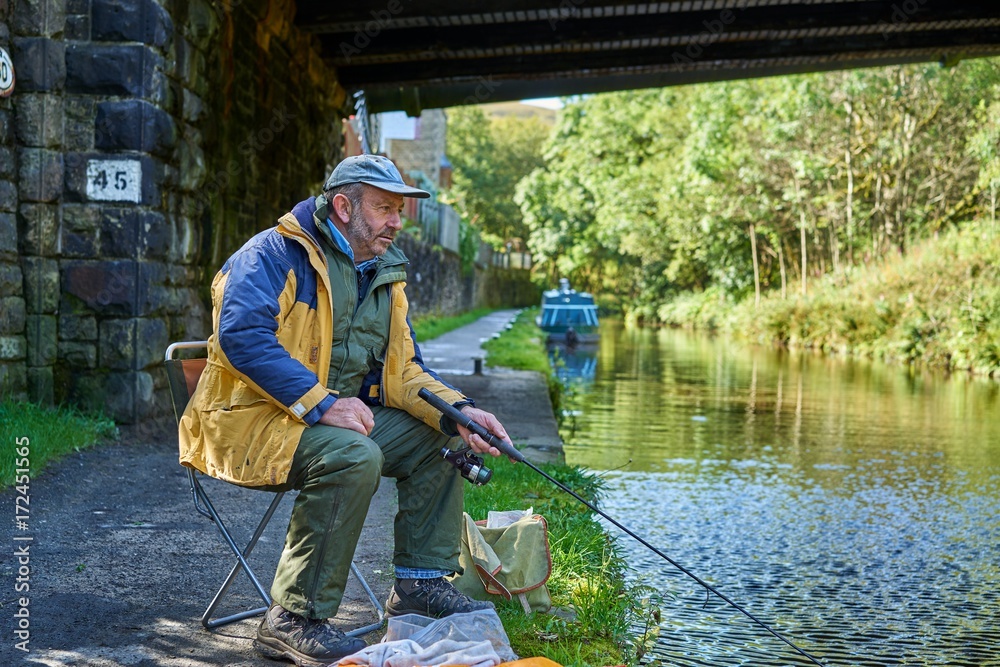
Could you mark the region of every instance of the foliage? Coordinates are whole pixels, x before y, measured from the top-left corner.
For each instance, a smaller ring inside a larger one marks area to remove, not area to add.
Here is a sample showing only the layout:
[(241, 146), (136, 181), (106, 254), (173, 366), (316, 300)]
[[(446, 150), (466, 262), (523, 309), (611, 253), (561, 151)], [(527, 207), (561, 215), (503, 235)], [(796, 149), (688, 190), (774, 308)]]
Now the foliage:
[(833, 353), (847, 353), (906, 363), (920, 362), (950, 370), (996, 376), (1000, 371), (1000, 239), (991, 222), (984, 221), (948, 231), (913, 246), (905, 256), (891, 256), (881, 265), (857, 269), (848, 276), (825, 276), (806, 297), (783, 299), (777, 294), (764, 298), (757, 309), (750, 300), (739, 304), (718, 299), (718, 294), (705, 293), (674, 301), (660, 311), (665, 320), (678, 324), (686, 322), (701, 326), (709, 325), (760, 342), (821, 349)]
[(0, 489), (14, 483), (17, 458), (13, 451), (16, 439), (26, 438), (30, 453), (27, 457), (30, 461), (30, 475), (33, 479), (49, 464), (70, 453), (88, 448), (101, 441), (118, 438), (117, 428), (111, 419), (98, 415), (87, 415), (73, 408), (45, 408), (34, 403), (19, 401), (2, 401), (0, 405), (0, 421), (4, 426), (4, 439), (9, 448), (0, 463)]
[(937, 65), (916, 65), (719, 83), (598, 95), (572, 101), (562, 110), (556, 129), (545, 148), (545, 163), (520, 182), (517, 193), (537, 266), (549, 278), (568, 276), (578, 288), (619, 297), (632, 320), (677, 319), (682, 311), (701, 299), (670, 305), (684, 294), (706, 294), (725, 303), (750, 298), (754, 304), (770, 293), (789, 300), (810, 292), (824, 279), (847, 281), (861, 268), (904, 254), (919, 241), (981, 214), (995, 224), (1000, 187), (1000, 59), (978, 59), (945, 69)]
[[(526, 466), (513, 464), (501, 457), (488, 463), (496, 471), (489, 485), (467, 489), (465, 500), (466, 511), (475, 519), (486, 519), (489, 510), (532, 509), (547, 519), (553, 570), (548, 585), (555, 607), (573, 610), (573, 619), (543, 614), (525, 615), (518, 601), (502, 602), (497, 609), (516, 653), (527, 656), (544, 656), (564, 665), (600, 665), (621, 664), (634, 659), (631, 636), (633, 625), (644, 612), (641, 601), (648, 591), (631, 585), (624, 579), (627, 567), (617, 546), (585, 506), (547, 482)], [(602, 479), (579, 468), (545, 463), (541, 468), (591, 502), (599, 503)]]
[(550, 129), (542, 120), (534, 117), (524, 118), (509, 117), (488, 118), (481, 109), (474, 107), (461, 107), (449, 111), (448, 136), (448, 154), (453, 166), (453, 184), (449, 193), (461, 215), (480, 231), (484, 240), (499, 248), (509, 241), (526, 238), (521, 212), (513, 200), (515, 186), (520, 179), (541, 164), (541, 150)]

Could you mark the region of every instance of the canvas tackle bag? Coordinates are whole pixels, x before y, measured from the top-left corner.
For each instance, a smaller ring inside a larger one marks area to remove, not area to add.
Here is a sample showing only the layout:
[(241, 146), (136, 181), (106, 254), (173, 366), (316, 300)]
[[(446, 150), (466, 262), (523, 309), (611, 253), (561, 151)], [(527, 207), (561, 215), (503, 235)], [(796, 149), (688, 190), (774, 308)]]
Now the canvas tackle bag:
[(487, 600), (495, 594), (509, 600), (517, 597), (526, 613), (536, 611), (547, 612), (552, 606), (546, 583), (551, 573), (552, 564), (547, 535), (547, 524), (542, 516), (529, 512), (509, 524), (498, 527), (487, 527), (487, 521), (476, 522), (465, 512), (460, 561), (464, 573), (451, 581), (457, 588), (474, 599)]

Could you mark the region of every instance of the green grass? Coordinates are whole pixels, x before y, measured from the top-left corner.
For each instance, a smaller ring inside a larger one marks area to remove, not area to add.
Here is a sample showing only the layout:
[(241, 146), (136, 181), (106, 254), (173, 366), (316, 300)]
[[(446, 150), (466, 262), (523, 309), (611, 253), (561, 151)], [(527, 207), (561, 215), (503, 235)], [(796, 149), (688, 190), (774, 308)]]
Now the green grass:
[(448, 332), (471, 323), (495, 311), (491, 308), (478, 308), (456, 316), (444, 316), (433, 314), (418, 316), (410, 318), (419, 343), (431, 340)]
[[(526, 615), (517, 601), (500, 601), (498, 611), (514, 651), (520, 656), (544, 656), (564, 665), (593, 666), (633, 663), (637, 659), (632, 627), (648, 613), (642, 602), (647, 591), (629, 584), (625, 576), (627, 568), (616, 543), (595, 520), (590, 510), (524, 465), (514, 465), (502, 457), (489, 462), (496, 472), (488, 485), (466, 489), (465, 510), (475, 519), (486, 519), (489, 510), (522, 510), (531, 507), (547, 520), (553, 568), (548, 584), (554, 607), (571, 610), (574, 614), (572, 618), (540, 613)], [(599, 502), (603, 480), (577, 467), (545, 463), (541, 468), (591, 502)]]
[[(4, 426), (4, 455), (0, 460), (0, 489), (13, 484), (20, 460), (26, 458), (30, 463), (30, 477), (35, 477), (49, 464), (72, 452), (83, 450), (105, 440), (117, 438), (117, 430), (113, 421), (107, 417), (87, 415), (73, 408), (48, 408), (24, 401), (3, 401), (0, 405), (0, 421)], [(17, 450), (28, 447), (28, 456), (23, 456)]]
[(490, 366), (497, 366), (523, 370), (530, 370), (548, 374), (551, 370), (544, 343), (545, 335), (535, 324), (535, 318), (540, 310), (536, 307), (523, 310), (510, 330), (503, 332), (499, 338), (492, 339), (484, 343), (483, 347), (487, 352), (486, 364)]
[[(523, 656), (544, 656), (566, 666), (634, 664), (657, 631), (653, 622), (649, 636), (635, 638), (634, 628), (657, 611), (649, 605), (650, 590), (630, 584), (626, 578), (627, 566), (614, 539), (609, 536), (586, 507), (524, 465), (516, 465), (501, 457), (488, 463), (496, 472), (488, 485), (467, 490), (465, 498), (466, 511), (475, 519), (486, 519), (489, 510), (522, 510), (531, 507), (547, 520), (553, 568), (548, 584), (554, 607), (573, 610), (572, 620), (549, 614), (525, 615), (518, 601), (501, 602), (497, 608), (515, 652)], [(544, 342), (546, 336), (534, 323), (539, 308), (523, 310), (511, 329), (484, 344), (488, 365), (541, 372), (547, 379), (557, 412), (563, 389), (551, 368)], [(603, 480), (577, 467), (548, 464), (539, 467), (590, 501), (599, 505)]]

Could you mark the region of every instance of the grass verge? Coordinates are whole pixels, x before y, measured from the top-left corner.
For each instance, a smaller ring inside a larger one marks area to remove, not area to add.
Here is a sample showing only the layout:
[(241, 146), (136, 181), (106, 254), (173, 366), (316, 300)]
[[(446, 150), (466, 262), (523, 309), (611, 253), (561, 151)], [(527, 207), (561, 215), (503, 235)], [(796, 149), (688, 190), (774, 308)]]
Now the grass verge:
[(817, 349), (830, 353), (841, 353), (997, 377), (1000, 371), (1000, 234), (985, 224), (972, 223), (914, 246), (905, 256), (892, 257), (876, 265), (818, 279), (810, 284), (808, 297), (767, 295), (756, 310), (752, 298), (737, 303), (718, 290), (682, 296), (659, 308), (660, 319), (667, 324), (717, 330), (747, 338), (754, 342)]
[[(571, 610), (572, 614), (525, 614), (517, 600), (499, 602), (497, 609), (515, 653), (524, 656), (543, 656), (567, 666), (590, 666), (634, 664), (644, 642), (634, 641), (633, 629), (643, 618), (653, 612), (643, 601), (650, 593), (644, 588), (630, 584), (626, 578), (627, 567), (615, 541), (594, 518), (589, 509), (540, 477), (526, 465), (517, 466), (502, 458), (489, 461), (496, 472), (488, 485), (466, 490), (465, 509), (475, 520), (486, 519), (489, 510), (532, 509), (546, 518), (553, 567), (548, 586), (555, 609)], [(573, 466), (545, 464), (540, 468), (591, 502), (598, 503), (602, 486), (602, 479)]]
[(535, 325), (535, 319), (539, 312), (539, 307), (524, 309), (516, 319), (511, 329), (502, 333), (500, 337), (489, 340), (481, 346), (487, 351), (486, 362), (488, 366), (535, 371), (543, 374), (546, 378), (551, 402), (556, 415), (560, 414), (564, 387), (553, 371), (545, 345), (545, 333)]
[[(527, 466), (516, 466), (502, 457), (488, 462), (496, 473), (488, 485), (466, 490), (465, 510), (475, 519), (486, 519), (489, 510), (522, 510), (530, 507), (547, 519), (553, 568), (548, 584), (554, 608), (572, 610), (573, 615), (525, 614), (516, 600), (498, 604), (498, 611), (516, 653), (525, 656), (542, 656), (573, 667), (634, 664), (655, 637), (656, 623), (644, 621), (657, 612), (649, 603), (651, 590), (629, 583), (626, 574), (628, 569), (616, 543), (585, 506), (543, 479)], [(554, 406), (558, 406), (563, 387), (552, 370), (544, 343), (544, 333), (534, 324), (537, 307), (523, 311), (511, 329), (485, 344), (488, 365), (541, 372), (547, 377)], [(593, 503), (598, 504), (604, 480), (577, 467), (549, 464), (541, 465), (546, 472)], [(635, 639), (635, 627), (651, 627), (650, 635)]]
[(471, 323), (497, 310), (490, 308), (479, 308), (454, 316), (443, 316), (434, 314), (418, 316), (410, 318), (419, 343), (433, 339), (448, 332)]
[[(4, 426), (7, 453), (0, 461), (0, 488), (6, 488), (15, 482), (17, 470), (26, 467), (21, 464), (25, 458), (29, 462), (30, 476), (35, 477), (49, 464), (72, 452), (84, 450), (102, 441), (117, 438), (117, 428), (111, 419), (101, 416), (88, 415), (70, 407), (48, 408), (28, 402), (6, 400), (0, 403), (0, 421)], [(22, 456), (20, 450), (27, 446), (28, 456)]]

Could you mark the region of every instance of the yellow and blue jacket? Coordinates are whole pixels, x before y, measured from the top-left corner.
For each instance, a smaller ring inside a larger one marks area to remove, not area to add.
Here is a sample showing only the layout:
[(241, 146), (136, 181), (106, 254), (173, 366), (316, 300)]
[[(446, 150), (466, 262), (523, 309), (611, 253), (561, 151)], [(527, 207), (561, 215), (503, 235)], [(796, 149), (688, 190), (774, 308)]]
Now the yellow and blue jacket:
[[(207, 365), (179, 425), (180, 462), (217, 478), (248, 487), (285, 483), (301, 433), (316, 422), (337, 398), (337, 391), (328, 388), (336, 309), (353, 307), (343, 297), (345, 285), (331, 285), (331, 267), (320, 244), (319, 224), (325, 224), (316, 216), (318, 198), (300, 202), (273, 227), (254, 236), (224, 264), (212, 283), (213, 332), (209, 339)], [(453, 433), (452, 424), (444, 422), (440, 413), (416, 396), (424, 386), (451, 404), (472, 403), (456, 389), (445, 383), (423, 363), (409, 319), (403, 270), (384, 274), (381, 287), (388, 293), (390, 312), (385, 348), (362, 383), (361, 400), (404, 410), (442, 432)], [(391, 248), (397, 264), (406, 265), (401, 251)]]

